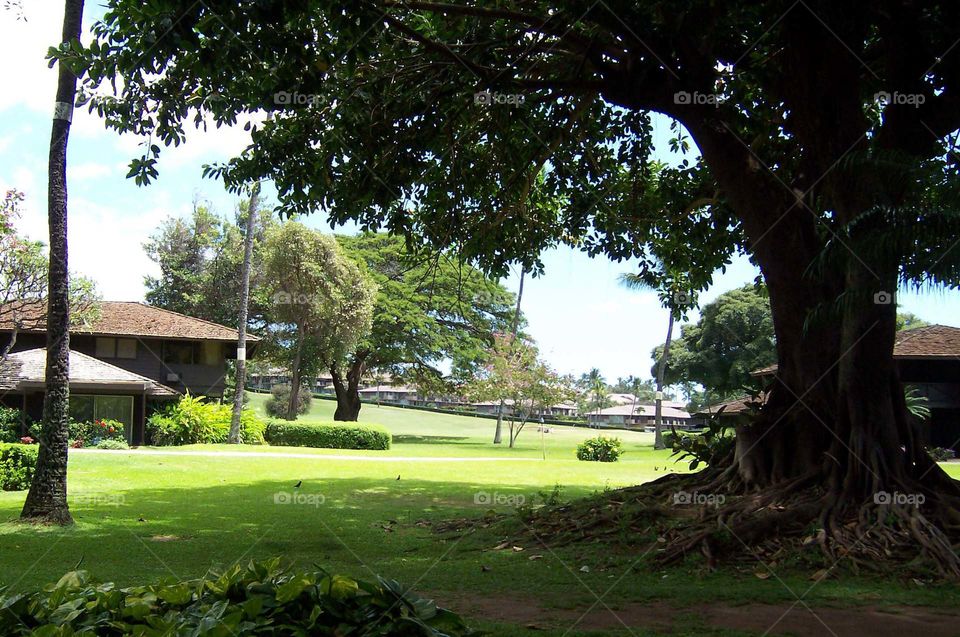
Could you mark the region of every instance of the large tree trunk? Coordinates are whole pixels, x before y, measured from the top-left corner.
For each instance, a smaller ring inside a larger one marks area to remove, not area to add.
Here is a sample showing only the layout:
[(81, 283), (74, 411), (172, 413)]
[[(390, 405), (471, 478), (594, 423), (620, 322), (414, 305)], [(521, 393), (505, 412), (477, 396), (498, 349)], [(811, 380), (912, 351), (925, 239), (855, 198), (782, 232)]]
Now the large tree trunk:
[[(49, 153), (48, 179), (49, 259), (45, 393), (38, 460), (34, 477), (21, 514), (21, 519), (58, 524), (72, 524), (67, 501), (68, 432), (69, 415), (69, 278), (67, 240), (67, 192), (66, 169), (68, 140), (76, 91), (77, 77), (61, 63), (58, 68), (58, 82)], [(66, 0), (62, 33), (62, 43), (80, 38), (84, 0)]]
[(259, 202), (260, 182), (253, 185), (249, 202), (247, 223), (244, 247), (244, 257), (241, 276), (242, 282), (240, 305), (238, 320), (238, 342), (236, 363), (235, 390), (232, 418), (228, 442), (232, 444), (239, 444), (241, 440), (241, 418), (245, 392), (246, 370), (246, 337), (249, 303), (250, 281), (250, 275), (257, 210)]
[(301, 389), (302, 370), (304, 341), (306, 337), (306, 332), (305, 325), (301, 323), (297, 329), (297, 340), (293, 362), (291, 370), (291, 384), (286, 419), (290, 421), (296, 420), (299, 412), (299, 393)]
[(674, 319), (673, 306), (668, 307), (669, 313), (668, 328), (663, 351), (657, 372), (657, 382), (655, 402), (655, 433), (654, 448), (658, 450), (666, 449), (662, 436), (662, 400), (665, 370), (672, 340), (672, 332), (674, 324)]
[(365, 367), (365, 362), (369, 353), (365, 352), (358, 352), (353, 359), (344, 378), (336, 366), (331, 367), (330, 371), (333, 381), (337, 401), (337, 405), (334, 416), (334, 421), (357, 422), (362, 405), (359, 394), (359, 387)]

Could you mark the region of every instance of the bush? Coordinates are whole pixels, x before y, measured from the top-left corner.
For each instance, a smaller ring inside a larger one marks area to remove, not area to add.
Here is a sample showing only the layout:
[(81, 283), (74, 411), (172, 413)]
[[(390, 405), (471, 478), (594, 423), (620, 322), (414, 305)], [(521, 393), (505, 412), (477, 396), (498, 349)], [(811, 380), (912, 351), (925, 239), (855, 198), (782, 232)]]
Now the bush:
[(617, 438), (608, 438), (601, 435), (597, 437), (585, 440), (577, 447), (577, 459), (584, 461), (611, 462), (618, 461), (619, 457), (623, 453), (621, 441)]
[(392, 440), (391, 434), (385, 429), (379, 426), (361, 425), (354, 423), (334, 423), (310, 424), (282, 421), (270, 421), (266, 426), (265, 439), (269, 444), (281, 446), (295, 446), (340, 449), (386, 450), (390, 448)]
[(124, 441), (122, 440), (116, 440), (108, 439), (102, 441), (97, 445), (97, 449), (112, 450), (127, 450), (131, 447)]
[[(266, 400), (265, 407), (268, 415), (278, 418), (286, 417), (288, 408), (291, 390), (290, 385), (274, 385), (271, 390), (271, 396)], [(297, 413), (301, 415), (309, 411), (312, 401), (312, 394), (305, 388), (301, 387), (298, 397), (298, 406)]]
[(956, 455), (953, 449), (938, 447), (928, 447), (927, 450), (932, 459), (937, 462), (944, 462), (955, 459)]
[(67, 573), (54, 585), (45, 586), (41, 590), (0, 596), (0, 634), (12, 636), (47, 635), (392, 635), (411, 637), (468, 637), (473, 634), (455, 614), (413, 594), (397, 582), (379, 579), (375, 584), (321, 571), (295, 573), (284, 570), (277, 559), (263, 563), (251, 563), (245, 567), (235, 566), (222, 574), (209, 574), (202, 580), (185, 581), (167, 580), (160, 583), (123, 589), (89, 581), (84, 571)]
[(7, 491), (29, 490), (38, 456), (39, 447), (34, 445), (0, 443), (0, 490)]
[(120, 421), (102, 419), (91, 422), (81, 422), (71, 421), (69, 425), (69, 439), (75, 442), (74, 447), (93, 447), (98, 446), (100, 442), (108, 440), (125, 442), (125, 435), (124, 426)]
[(19, 409), (4, 407), (0, 406), (0, 443), (16, 443), (21, 437), (21, 419), (22, 413)]
[[(193, 397), (188, 395), (183, 397), (174, 405), (164, 410), (154, 413), (147, 421), (146, 429), (152, 443), (159, 446), (169, 446), (193, 444), (214, 444), (227, 442), (232, 419), (232, 406), (221, 403), (209, 403), (202, 397)], [(265, 424), (251, 409), (244, 409), (241, 413), (241, 439), (245, 444), (263, 444)]]

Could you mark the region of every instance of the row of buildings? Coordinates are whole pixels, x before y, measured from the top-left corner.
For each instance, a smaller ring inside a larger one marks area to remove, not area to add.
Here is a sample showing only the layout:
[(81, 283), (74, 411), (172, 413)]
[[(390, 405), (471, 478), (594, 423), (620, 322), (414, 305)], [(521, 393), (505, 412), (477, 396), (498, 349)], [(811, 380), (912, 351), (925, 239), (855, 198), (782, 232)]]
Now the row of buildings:
[[(641, 401), (631, 394), (613, 393), (608, 395), (609, 407), (587, 413), (579, 413), (577, 404), (571, 403), (562, 403), (550, 406), (537, 415), (548, 419), (561, 418), (577, 419), (590, 425), (599, 427), (642, 428), (653, 427), (655, 419), (655, 405)], [(458, 397), (422, 396), (415, 387), (399, 384), (372, 383), (359, 390), (362, 401), (366, 403), (465, 411), (483, 415), (497, 415), (500, 409), (499, 401), (472, 402)], [(684, 403), (672, 401), (662, 401), (662, 418), (664, 425), (685, 429), (695, 429), (704, 423), (704, 418), (692, 415), (684, 409)], [(267, 391), (275, 385), (289, 383), (289, 377), (284, 369), (273, 368), (250, 375), (251, 387)], [(307, 381), (305, 386), (317, 395), (330, 395), (334, 393), (332, 380), (329, 376), (321, 375)], [(512, 400), (504, 403), (505, 413), (509, 413), (513, 408)]]

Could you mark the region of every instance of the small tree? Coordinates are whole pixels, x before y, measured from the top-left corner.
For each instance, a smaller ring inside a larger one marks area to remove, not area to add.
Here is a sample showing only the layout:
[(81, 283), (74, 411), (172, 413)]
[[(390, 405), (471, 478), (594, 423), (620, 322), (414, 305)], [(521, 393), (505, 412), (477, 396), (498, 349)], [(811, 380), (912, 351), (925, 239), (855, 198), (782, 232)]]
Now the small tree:
[(544, 413), (550, 407), (570, 398), (573, 393), (569, 385), (544, 362), (539, 357), (538, 350), (532, 343), (514, 339), (509, 335), (498, 335), (487, 363), (474, 381), (467, 386), (466, 394), (475, 400), (499, 402), (510, 407), (508, 424), (509, 446), (514, 448), (516, 440), (531, 417)]
[(266, 276), (271, 293), (271, 336), (276, 349), (286, 361), (291, 373), (291, 388), (287, 420), (296, 420), (302, 378), (339, 364), (352, 354), (357, 343), (370, 331), (376, 287), (363, 268), (344, 256), (335, 239), (295, 222), (287, 222), (270, 232), (267, 238), (265, 264)]

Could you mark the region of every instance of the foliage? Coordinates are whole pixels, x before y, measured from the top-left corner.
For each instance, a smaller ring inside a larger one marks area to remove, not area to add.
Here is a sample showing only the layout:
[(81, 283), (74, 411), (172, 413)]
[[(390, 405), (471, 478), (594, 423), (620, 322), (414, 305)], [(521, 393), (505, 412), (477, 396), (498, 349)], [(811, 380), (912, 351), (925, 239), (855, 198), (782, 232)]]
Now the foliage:
[[(10, 188), (0, 202), (0, 321), (12, 323), (19, 330), (40, 328), (45, 324), (46, 316), (42, 305), (46, 298), (48, 281), (47, 276), (48, 263), (44, 243), (26, 239), (17, 233), (14, 224), (20, 215), (20, 206), (25, 198), (22, 192)], [(92, 280), (75, 276), (70, 279), (70, 290), (71, 324), (82, 325), (90, 322), (99, 316), (99, 295)]]
[(271, 300), (270, 340), (285, 367), (291, 370), (296, 385), (299, 378), (310, 376), (344, 362), (355, 350), (359, 342), (369, 334), (377, 287), (366, 272), (366, 267), (347, 258), (335, 239), (294, 221), (287, 221), (266, 234), (265, 269), (268, 285), (266, 290)]
[[(265, 404), (265, 409), (268, 415), (275, 417), (286, 417), (289, 404), (291, 389), (289, 384), (282, 384), (273, 386), (269, 397)], [(309, 411), (312, 401), (312, 393), (309, 391), (300, 391), (298, 394), (298, 402), (297, 413), (301, 415)]]
[(19, 409), (0, 406), (0, 443), (13, 443), (19, 441), (21, 434), (21, 421), (22, 413)]
[[(763, 289), (748, 285), (725, 293), (703, 307), (698, 322), (681, 326), (681, 336), (673, 341), (665, 375), (666, 384), (693, 383), (701, 385), (717, 397), (726, 396), (740, 391), (750, 382), (750, 372), (776, 362), (776, 346), (770, 304)], [(653, 353), (655, 361), (654, 370), (659, 363), (662, 347), (658, 346)]]
[(265, 439), (270, 445), (344, 449), (388, 450), (391, 446), (392, 436), (386, 429), (378, 426), (340, 423), (295, 423), (287, 421), (269, 421), (265, 433)]
[(928, 447), (927, 451), (932, 459), (937, 462), (944, 462), (952, 460), (957, 456), (954, 450), (950, 448), (934, 447)]
[(920, 393), (919, 387), (910, 385), (904, 388), (904, 396), (907, 408), (910, 414), (918, 420), (923, 421), (928, 420), (931, 416), (931, 412), (929, 406), (929, 401), (927, 397)]
[[(216, 213), (208, 202), (196, 200), (189, 218), (171, 216), (163, 221), (143, 246), (147, 256), (159, 266), (159, 277), (148, 276), (145, 280), (147, 302), (152, 305), (226, 325), (236, 325), (239, 307), (243, 247), (248, 201), (242, 201), (233, 218)], [(258, 215), (251, 266), (251, 290), (263, 288), (263, 248), (267, 231), (278, 222), (270, 215)], [(260, 329), (265, 324), (269, 301), (261, 294), (252, 294), (248, 315), (250, 328)]]
[(100, 441), (96, 446), (97, 449), (108, 450), (127, 450), (130, 448), (126, 441), (123, 440), (108, 439)]
[(514, 445), (515, 440), (531, 417), (541, 413), (548, 408), (572, 397), (573, 391), (562, 378), (540, 359), (538, 349), (531, 343), (509, 335), (497, 335), (486, 363), (474, 379), (464, 387), (464, 393), (473, 400), (498, 402), (502, 401), (509, 407), (510, 425), (510, 446)]
[(6, 610), (0, 617), (0, 632), (6, 635), (231, 635), (314, 635), (369, 634), (414, 637), (459, 637), (472, 634), (456, 615), (414, 595), (395, 581), (379, 579), (375, 584), (321, 571), (289, 572), (276, 560), (233, 567), (221, 573), (212, 573), (200, 580), (182, 581), (167, 579), (155, 584), (124, 589), (90, 581), (84, 571), (68, 572), (55, 584), (40, 591), (2, 594), (0, 606)]
[[(146, 424), (147, 437), (154, 445), (163, 446), (197, 444), (225, 443), (228, 437), (232, 416), (232, 408), (228, 404), (207, 402), (205, 398), (186, 395), (174, 404), (156, 412), (149, 417)], [(245, 408), (241, 414), (241, 441), (247, 444), (263, 444), (265, 424), (251, 409)]]
[(347, 256), (365, 264), (368, 272), (378, 288), (369, 335), (360, 341), (355, 359), (361, 356), (364, 367), (398, 376), (404, 374), (419, 375), (421, 369), (435, 369), (441, 361), (450, 361), (453, 376), (468, 374), (482, 362), (486, 351), (492, 343), (494, 333), (506, 331), (513, 316), (513, 295), (500, 284), (447, 251), (411, 250), (402, 237), (379, 233), (366, 232), (355, 236), (338, 236), (337, 240)]
[(69, 422), (68, 435), (69, 439), (75, 443), (74, 447), (97, 446), (104, 441), (125, 441), (125, 433), (124, 426), (120, 421), (102, 419), (90, 422), (81, 422), (73, 421)]
[(618, 461), (623, 452), (622, 443), (618, 438), (611, 438), (601, 435), (596, 437), (585, 440), (578, 445), (576, 453), (578, 460), (585, 461), (608, 462), (614, 462)]
[(37, 460), (39, 449), (36, 445), (0, 443), (0, 491), (17, 491), (29, 489), (33, 476)]
[(678, 461), (689, 459), (689, 470), (694, 471), (702, 465), (708, 466), (722, 458), (730, 452), (736, 442), (734, 433), (728, 424), (723, 422), (719, 416), (714, 416), (708, 421), (706, 429), (698, 434), (671, 433), (665, 439), (665, 443), (671, 447)]

